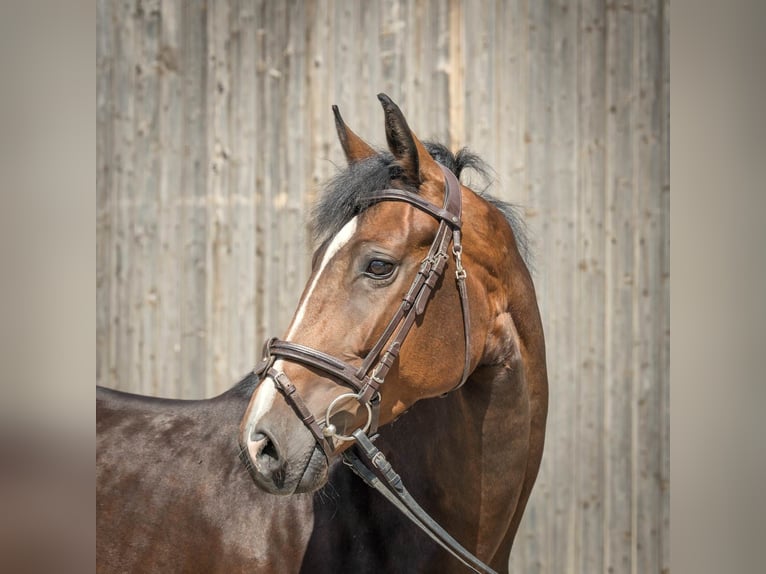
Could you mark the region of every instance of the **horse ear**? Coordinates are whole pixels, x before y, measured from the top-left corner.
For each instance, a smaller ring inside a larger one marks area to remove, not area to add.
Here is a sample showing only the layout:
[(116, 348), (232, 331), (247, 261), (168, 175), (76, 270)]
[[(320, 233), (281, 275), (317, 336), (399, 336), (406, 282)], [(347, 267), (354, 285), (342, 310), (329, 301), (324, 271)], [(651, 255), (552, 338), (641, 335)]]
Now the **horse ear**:
[(337, 105), (333, 105), (332, 108), (334, 115), (337, 134), (349, 165), (353, 164), (369, 157), (376, 155), (376, 151), (350, 129), (346, 125), (342, 118)]
[(441, 173), (435, 161), (409, 127), (399, 107), (386, 95), (382, 93), (377, 96), (383, 107), (385, 115), (385, 126), (387, 142), (390, 150), (403, 170), (405, 179), (419, 185), (427, 179), (434, 179), (441, 182)]

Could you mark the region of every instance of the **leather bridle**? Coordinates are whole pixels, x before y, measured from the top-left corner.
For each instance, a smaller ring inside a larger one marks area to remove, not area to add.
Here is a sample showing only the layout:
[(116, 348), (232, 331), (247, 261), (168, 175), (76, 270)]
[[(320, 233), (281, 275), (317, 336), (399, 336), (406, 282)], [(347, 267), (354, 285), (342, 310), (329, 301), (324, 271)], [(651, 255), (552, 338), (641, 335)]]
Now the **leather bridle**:
[[(370, 204), (385, 201), (404, 201), (427, 213), (439, 221), (439, 226), (428, 253), (396, 312), (359, 367), (355, 367), (324, 352), (299, 344), (272, 338), (266, 341), (263, 352), (264, 358), (254, 372), (260, 378), (269, 376), (323, 449), (329, 460), (335, 447), (333, 439), (341, 442), (355, 440), (352, 436), (340, 434), (330, 420), (336, 405), (346, 399), (353, 398), (366, 408), (368, 416), (364, 431), (371, 435), (377, 433), (380, 405), (380, 390), (389, 371), (399, 354), (403, 343), (418, 317), (422, 315), (449, 258), (448, 250), (451, 242), (456, 268), (456, 280), (459, 293), (464, 325), (465, 358), (462, 376), (454, 390), (463, 385), (470, 373), (470, 316), (462, 257), (461, 229), (462, 223), (462, 201), (460, 185), (454, 174), (441, 164), (437, 164), (445, 175), (444, 205), (440, 208), (412, 192), (398, 189), (387, 189), (376, 192), (370, 196)], [(278, 359), (295, 362), (322, 372), (352, 388), (356, 392), (340, 395), (328, 406), (323, 420), (318, 420), (311, 412), (287, 375), (273, 366)]]
[[(462, 264), (462, 197), (460, 185), (455, 175), (441, 164), (437, 164), (445, 176), (444, 204), (441, 208), (410, 191), (395, 189), (386, 189), (370, 194), (370, 204), (386, 201), (404, 201), (432, 216), (440, 223), (429, 251), (399, 307), (385, 329), (360, 366), (356, 367), (324, 352), (299, 344), (272, 338), (265, 342), (262, 362), (253, 371), (260, 381), (267, 376), (272, 378), (277, 388), (313, 435), (330, 462), (334, 448), (333, 441), (356, 441), (356, 454), (348, 449), (343, 455), (345, 463), (370, 486), (376, 489), (428, 535), (467, 566), (477, 572), (495, 573), (492, 569), (464, 548), (431, 518), (408, 493), (401, 480), (381, 451), (374, 446), (369, 436), (377, 434), (381, 398), (380, 392), (388, 373), (399, 354), (403, 343), (415, 322), (423, 314), (449, 259), (449, 245), (455, 261), (455, 276), (463, 316), (465, 358), (461, 378), (451, 392), (464, 385), (471, 371), (471, 325), (466, 283), (467, 274)], [(287, 375), (274, 367), (277, 359), (294, 362), (319, 371), (349, 386), (356, 392), (339, 395), (328, 405), (323, 419), (318, 420), (310, 410)], [(341, 435), (330, 421), (336, 405), (350, 397), (366, 408), (368, 417), (364, 427), (348, 435)]]

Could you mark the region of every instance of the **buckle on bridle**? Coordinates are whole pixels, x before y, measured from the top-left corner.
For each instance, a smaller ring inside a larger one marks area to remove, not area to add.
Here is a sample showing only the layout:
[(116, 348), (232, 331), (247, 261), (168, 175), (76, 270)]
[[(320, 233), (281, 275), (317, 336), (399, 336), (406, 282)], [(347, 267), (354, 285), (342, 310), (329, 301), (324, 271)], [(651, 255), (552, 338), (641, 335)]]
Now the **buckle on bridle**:
[(460, 281), (465, 279), (467, 277), (467, 273), (465, 269), (462, 264), (462, 244), (453, 244), (452, 251), (455, 258), (456, 266), (456, 272), (455, 270), (456, 279)]
[(379, 376), (379, 372), (380, 368), (379, 365), (373, 372), (370, 376), (370, 379), (373, 383), (374, 381), (377, 385), (376, 391), (381, 385), (385, 384), (384, 383), (384, 379)]
[(271, 346), (277, 338), (275, 337), (271, 337), (265, 341), (262, 350), (262, 358), (260, 362), (253, 370), (253, 372), (260, 381), (277, 360), (271, 353)]

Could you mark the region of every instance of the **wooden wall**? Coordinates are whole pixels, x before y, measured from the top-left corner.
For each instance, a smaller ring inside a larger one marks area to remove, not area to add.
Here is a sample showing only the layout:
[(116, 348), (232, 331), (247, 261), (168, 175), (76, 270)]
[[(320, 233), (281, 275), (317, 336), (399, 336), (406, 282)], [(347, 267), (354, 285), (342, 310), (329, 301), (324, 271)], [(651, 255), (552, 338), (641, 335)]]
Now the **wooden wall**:
[(667, 1), (399, 0), (368, 1), (99, 0), (97, 11), (97, 202), (97, 383), (148, 394), (191, 398), (211, 396), (229, 387), (255, 363), (265, 336), (284, 333), (307, 277), (311, 251), (307, 213), (322, 183), (343, 160), (335, 135), (330, 107), (335, 102), (353, 129), (374, 144), (384, 144), (382, 113), (374, 94), (383, 90), (399, 103), (418, 135), (475, 150), (496, 169), (495, 195), (523, 206), (535, 251), (535, 278), (547, 336), (551, 397), (547, 446), (540, 475), (513, 551), (511, 571), (530, 573), (660, 573), (669, 569), (669, 392), (669, 70)]

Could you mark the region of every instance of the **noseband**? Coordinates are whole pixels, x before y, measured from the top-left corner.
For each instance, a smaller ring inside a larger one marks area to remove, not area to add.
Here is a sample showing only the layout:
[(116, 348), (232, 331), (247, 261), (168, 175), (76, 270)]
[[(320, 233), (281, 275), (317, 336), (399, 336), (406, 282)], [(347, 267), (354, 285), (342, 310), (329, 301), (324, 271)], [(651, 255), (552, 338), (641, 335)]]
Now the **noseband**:
[[(456, 268), (456, 278), (464, 321), (465, 349), (464, 369), (459, 383), (453, 390), (463, 386), (470, 372), (470, 318), (465, 281), (466, 273), (462, 265), (461, 227), (462, 223), (462, 199), (460, 185), (454, 173), (438, 163), (445, 177), (445, 192), (443, 208), (438, 207), (412, 192), (394, 189), (387, 189), (376, 192), (370, 197), (372, 204), (384, 201), (403, 201), (427, 213), (439, 221), (439, 226), (429, 251), (398, 309), (377, 341), (358, 368), (324, 352), (299, 344), (272, 338), (265, 342), (262, 361), (254, 371), (259, 378), (270, 376), (288, 402), (314, 436), (329, 460), (335, 447), (333, 440), (343, 442), (356, 440), (354, 436), (340, 434), (330, 420), (336, 406), (344, 399), (354, 399), (367, 409), (367, 419), (362, 432), (371, 435), (377, 433), (381, 397), (380, 390), (389, 371), (399, 354), (403, 343), (418, 317), (422, 315), (449, 258), (448, 249), (451, 242)], [(273, 366), (277, 359), (295, 362), (320, 371), (349, 386), (355, 391), (341, 395), (332, 401), (324, 414), (324, 420), (318, 420), (310, 411), (287, 375)]]

